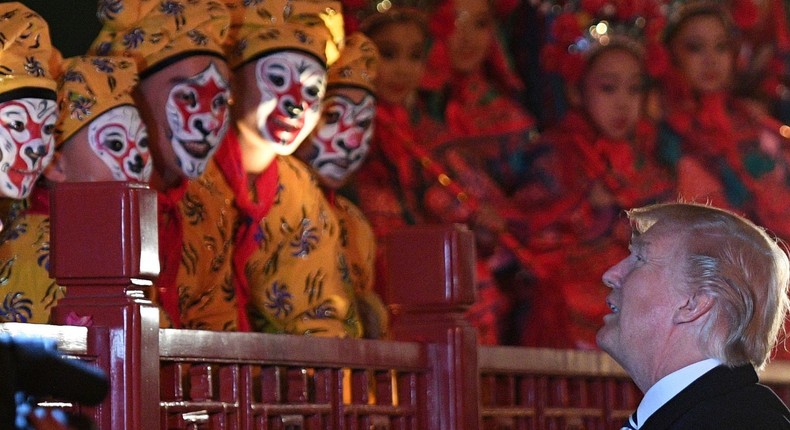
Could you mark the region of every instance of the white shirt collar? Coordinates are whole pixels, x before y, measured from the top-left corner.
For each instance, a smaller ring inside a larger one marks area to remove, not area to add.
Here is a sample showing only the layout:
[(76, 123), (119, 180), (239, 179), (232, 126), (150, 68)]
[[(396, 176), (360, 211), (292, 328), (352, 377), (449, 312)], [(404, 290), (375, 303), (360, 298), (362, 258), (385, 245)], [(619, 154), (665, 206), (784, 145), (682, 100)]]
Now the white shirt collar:
[(645, 394), (637, 409), (637, 428), (640, 428), (645, 421), (657, 410), (698, 378), (712, 369), (722, 364), (718, 359), (707, 359), (692, 364), (678, 370), (664, 377), (654, 384)]

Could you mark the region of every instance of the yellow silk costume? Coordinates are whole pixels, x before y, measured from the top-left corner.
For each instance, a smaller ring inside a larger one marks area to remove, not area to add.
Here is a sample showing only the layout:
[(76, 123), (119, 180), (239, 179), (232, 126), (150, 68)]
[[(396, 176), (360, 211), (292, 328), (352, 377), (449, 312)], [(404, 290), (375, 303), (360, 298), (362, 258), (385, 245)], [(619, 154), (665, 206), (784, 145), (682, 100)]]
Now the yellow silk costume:
[(335, 213), (328, 204), (307, 167), (293, 157), (277, 157), (279, 179), (277, 196), (269, 212), (260, 224), (264, 237), (245, 264), (245, 275), (249, 281), (251, 297), (251, 322), (257, 331), (344, 337), (360, 337), (361, 326), (358, 320), (350, 267), (340, 246), (340, 227)]
[[(201, 178), (190, 183), (180, 206), (184, 217), (184, 251), (179, 276), (179, 293), (183, 326), (219, 330), (232, 329), (342, 337), (361, 335), (349, 265), (341, 248), (338, 220), (306, 166), (292, 157), (277, 157), (267, 171), (258, 176), (254, 183), (255, 192), (249, 192), (246, 174), (240, 168), (238, 142), (234, 133), (229, 132), (214, 160)], [(207, 288), (188, 281), (182, 275), (192, 276)], [(233, 270), (236, 282), (224, 282)], [(214, 258), (204, 257), (205, 252), (213, 252)], [(200, 223), (189, 223), (189, 219), (202, 219)], [(195, 269), (188, 274), (186, 264)], [(232, 245), (226, 241), (230, 237), (235, 238)], [(206, 276), (215, 280), (207, 283)]]
[(0, 295), (2, 302), (0, 309), (0, 322), (48, 323), (51, 309), (66, 291), (49, 278), (48, 269), (50, 252), (49, 243), (50, 224), (48, 206), (48, 193), (46, 189), (36, 187), (28, 200), (2, 199), (2, 216), (3, 228), (0, 234)]
[[(0, 233), (0, 316), (0, 322), (29, 322), (48, 323), (51, 308), (64, 293), (49, 277), (48, 271), (49, 253), (49, 221), (47, 192), (33, 185), (25, 191), (13, 196), (4, 192), (0, 204), (0, 219), (2, 226)], [(48, 24), (43, 18), (20, 3), (10, 2), (1, 5), (3, 43), (0, 47), (0, 66), (3, 70), (3, 77), (0, 81), (0, 103), (27, 98), (55, 100), (56, 96), (56, 82), (51, 69), (59, 67), (60, 55), (51, 47)], [(18, 152), (26, 142), (16, 142), (4, 136), (2, 144), (6, 146), (17, 146)], [(2, 151), (0, 158), (6, 157), (21, 158), (20, 154)], [(4, 172), (15, 160), (5, 160)], [(29, 135), (31, 139), (45, 137)], [(2, 128), (8, 128), (9, 124), (3, 124)]]
[(364, 337), (373, 339), (386, 338), (388, 334), (388, 311), (375, 290), (376, 239), (371, 225), (360, 209), (349, 200), (339, 195), (333, 195), (332, 200), (332, 208), (338, 219), (340, 230), (340, 243), (346, 258), (349, 274), (359, 306), (359, 315), (364, 331)]
[(233, 276), (232, 257), (232, 249), (235, 229), (234, 224), (238, 218), (238, 210), (234, 207), (232, 194), (214, 163), (209, 163), (206, 172), (199, 178), (190, 182), (184, 195), (179, 204), (182, 219), (183, 243), (180, 263), (176, 280), (178, 291), (178, 302), (180, 314), (180, 325), (185, 328), (231, 331), (238, 330), (237, 311), (235, 296), (236, 288)]

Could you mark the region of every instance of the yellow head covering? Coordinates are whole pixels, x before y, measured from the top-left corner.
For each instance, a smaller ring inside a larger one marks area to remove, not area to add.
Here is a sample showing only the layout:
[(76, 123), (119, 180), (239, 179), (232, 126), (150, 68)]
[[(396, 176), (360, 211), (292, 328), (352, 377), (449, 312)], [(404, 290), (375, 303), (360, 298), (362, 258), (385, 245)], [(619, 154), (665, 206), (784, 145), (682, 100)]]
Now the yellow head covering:
[(356, 32), (347, 37), (339, 58), (328, 70), (328, 87), (339, 86), (349, 86), (360, 87), (374, 94), (377, 93), (373, 82), (375, 78), (379, 59), (379, 52), (374, 43), (366, 36), (360, 32)]
[(230, 19), (227, 9), (220, 1), (212, 0), (99, 0), (98, 16), (104, 25), (91, 48), (91, 52), (99, 56), (120, 55), (133, 58), (141, 76), (147, 76), (186, 57), (194, 55), (208, 55), (223, 56), (222, 44), (227, 35)]
[(53, 78), (51, 68), (56, 66), (57, 51), (51, 45), (48, 25), (43, 18), (19, 2), (10, 3), (0, 3), (0, 102), (27, 97), (55, 100), (56, 82)]
[(341, 2), (332, 0), (225, 0), (230, 11), (232, 23), (231, 35), (228, 39), (227, 53), (229, 64), (233, 69), (259, 58), (267, 53), (282, 50), (300, 50), (312, 54), (329, 66), (337, 60), (344, 35)]
[(65, 60), (63, 73), (59, 79), (58, 98), (59, 116), (56, 126), (56, 142), (58, 146), (67, 140), (84, 126), (114, 107), (125, 105), (134, 105), (131, 93), (138, 80), (136, 66), (131, 60), (121, 57), (104, 57), (80, 56)]

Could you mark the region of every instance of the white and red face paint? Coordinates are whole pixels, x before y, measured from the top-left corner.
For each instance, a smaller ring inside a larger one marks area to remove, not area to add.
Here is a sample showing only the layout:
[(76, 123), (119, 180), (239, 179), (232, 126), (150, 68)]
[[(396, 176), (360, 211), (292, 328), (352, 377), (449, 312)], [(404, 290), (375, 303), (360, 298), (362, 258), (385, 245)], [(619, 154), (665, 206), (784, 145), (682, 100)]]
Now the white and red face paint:
[(375, 98), (367, 93), (358, 104), (349, 98), (338, 94), (334, 94), (326, 98), (321, 119), (311, 140), (312, 148), (307, 160), (320, 176), (334, 183), (342, 184), (354, 172), (358, 169), (365, 159), (369, 151), (373, 130), (373, 120), (375, 113)]
[(325, 66), (309, 54), (293, 51), (285, 51), (270, 54), (259, 59), (256, 65), (256, 80), (261, 97), (256, 114), (256, 124), (261, 137), (274, 144), (273, 150), (280, 155), (291, 155), (301, 142), (312, 132), (320, 117), (320, 104), (325, 92), (327, 72)]
[(202, 174), (208, 162), (216, 151), (227, 130), (230, 120), (228, 105), (230, 94), (229, 84), (220, 73), (216, 66), (212, 63), (207, 69), (174, 85), (169, 93), (166, 104), (166, 114), (171, 133), (171, 142), (183, 173), (190, 178), (195, 178)]
[(89, 126), (88, 137), (90, 147), (111, 171), (114, 179), (120, 181), (128, 181), (147, 182), (150, 177), (152, 166), (148, 144), (147, 130), (141, 120), (138, 110), (132, 106), (119, 106), (106, 112), (91, 122)]
[(0, 193), (8, 197), (18, 199), (26, 198), (30, 193), (34, 183), (47, 165), (52, 161), (55, 145), (53, 132), (57, 116), (56, 101), (37, 98), (24, 98), (0, 103)]

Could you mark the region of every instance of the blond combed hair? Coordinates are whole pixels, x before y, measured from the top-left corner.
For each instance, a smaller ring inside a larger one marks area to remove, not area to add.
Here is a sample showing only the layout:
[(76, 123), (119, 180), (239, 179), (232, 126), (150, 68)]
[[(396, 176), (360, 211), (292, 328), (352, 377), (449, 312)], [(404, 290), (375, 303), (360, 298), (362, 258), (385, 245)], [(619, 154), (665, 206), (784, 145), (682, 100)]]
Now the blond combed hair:
[(790, 281), (790, 263), (784, 243), (747, 219), (731, 212), (708, 205), (692, 203), (665, 203), (630, 210), (627, 214), (636, 233), (642, 233), (659, 221), (668, 224), (685, 240), (685, 263), (680, 267), (687, 281), (683, 287), (691, 294), (702, 293), (714, 298), (715, 302), (699, 336), (702, 350), (712, 358), (717, 358), (729, 366), (735, 366), (750, 363), (760, 370), (769, 361), (770, 355), (782, 334), (784, 338), (784, 323), (788, 310), (788, 285)]

